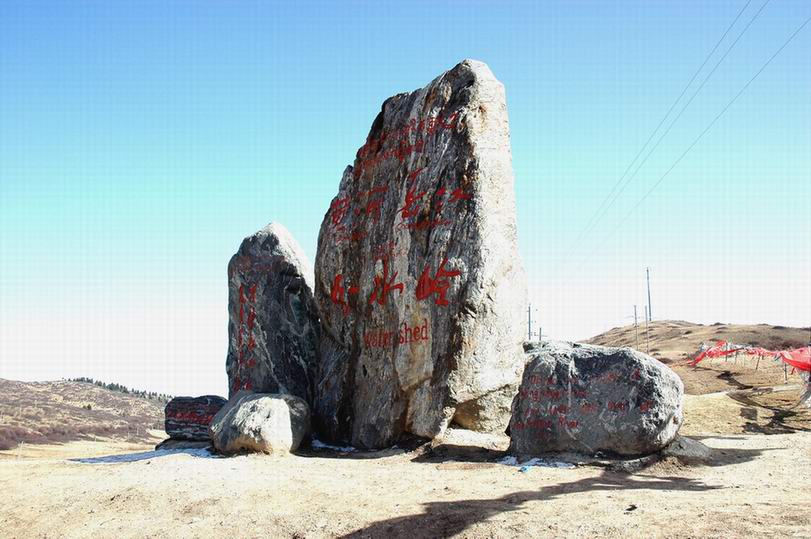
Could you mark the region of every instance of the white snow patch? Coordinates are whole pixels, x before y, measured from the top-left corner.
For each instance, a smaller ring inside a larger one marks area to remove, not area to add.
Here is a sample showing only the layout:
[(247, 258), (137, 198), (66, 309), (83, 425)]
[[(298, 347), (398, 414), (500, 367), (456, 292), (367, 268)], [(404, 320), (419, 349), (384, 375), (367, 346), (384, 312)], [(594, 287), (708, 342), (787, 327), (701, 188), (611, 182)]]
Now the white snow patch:
[(532, 467), (543, 467), (567, 469), (571, 469), (576, 467), (575, 465), (567, 462), (554, 461), (538, 458), (533, 458), (523, 463), (519, 463), (517, 457), (513, 456), (506, 456), (497, 463), (504, 465), (521, 467), (519, 471), (524, 472), (528, 471)]
[(311, 445), (313, 449), (325, 449), (342, 452), (352, 452), (356, 451), (356, 448), (349, 446), (344, 447), (327, 444), (316, 439), (313, 437)]

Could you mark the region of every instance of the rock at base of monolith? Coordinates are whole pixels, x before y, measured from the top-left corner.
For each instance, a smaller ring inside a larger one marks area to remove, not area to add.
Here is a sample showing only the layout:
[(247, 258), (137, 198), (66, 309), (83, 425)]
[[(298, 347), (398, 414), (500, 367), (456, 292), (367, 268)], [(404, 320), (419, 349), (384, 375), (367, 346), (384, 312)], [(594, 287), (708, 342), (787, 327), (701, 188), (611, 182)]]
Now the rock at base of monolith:
[(580, 344), (546, 342), (527, 344), (528, 361), (518, 395), (514, 399), (509, 430), (511, 439), (510, 452), (519, 455), (539, 455), (552, 452), (575, 452), (593, 454), (598, 451), (620, 455), (646, 455), (662, 449), (674, 439), (682, 423), (683, 382), (673, 371), (652, 357), (628, 348), (612, 348)]
[(247, 391), (240, 391), (231, 398), (223, 409), (216, 415), (209, 428), (209, 435), (213, 446), (218, 452), (226, 454), (246, 451), (273, 454), (285, 454), (295, 451), (310, 431), (310, 411), (306, 402), (299, 397), (282, 394), (264, 394)]
[(165, 407), (165, 430), (170, 439), (196, 441), (208, 441), (208, 428), (214, 417), (226, 403), (226, 399), (218, 396), (207, 395), (199, 397), (175, 397), (168, 402)]
[(421, 89), (387, 98), (353, 164), (345, 169), (337, 193), (321, 225), (315, 267), (315, 295), (322, 321), (322, 354), (315, 383), (314, 424), (319, 436), (332, 442), (373, 449), (388, 447), (407, 435), (432, 438), (441, 434), (452, 422), (479, 431), (503, 429), (509, 420), (509, 408), (523, 369), (522, 329), (526, 298), (526, 279), (517, 247), (517, 225), (505, 89), (485, 64), (467, 59)]
[(318, 315), (312, 292), (312, 269), (297, 242), (283, 226), (277, 223), (272, 223), (243, 241), (237, 253), (233, 256), (228, 265), (229, 287), (229, 346), (226, 367), (229, 383), (229, 397), (241, 389), (265, 393), (283, 393), (297, 396), (312, 403), (312, 381), (317, 362), (320, 328)]
[(468, 401), (457, 407), (453, 422), (466, 429), (479, 432), (494, 434), (498, 433), (503, 434), (510, 421), (512, 400), (517, 391), (517, 380), (515, 384), (508, 385), (496, 391), (484, 395), (478, 399)]

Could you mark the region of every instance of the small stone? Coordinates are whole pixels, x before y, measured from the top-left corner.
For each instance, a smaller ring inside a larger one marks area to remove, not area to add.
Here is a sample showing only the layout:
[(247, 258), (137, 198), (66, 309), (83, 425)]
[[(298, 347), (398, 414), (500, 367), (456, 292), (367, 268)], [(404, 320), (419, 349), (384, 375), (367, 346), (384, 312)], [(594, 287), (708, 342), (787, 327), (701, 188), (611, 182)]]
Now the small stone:
[(295, 451), (310, 431), (310, 411), (305, 401), (299, 397), (283, 394), (268, 394), (254, 393), (242, 390), (234, 395), (215, 417), (209, 429), (210, 438), (215, 449), (226, 454), (244, 451), (274, 454), (286, 454)]

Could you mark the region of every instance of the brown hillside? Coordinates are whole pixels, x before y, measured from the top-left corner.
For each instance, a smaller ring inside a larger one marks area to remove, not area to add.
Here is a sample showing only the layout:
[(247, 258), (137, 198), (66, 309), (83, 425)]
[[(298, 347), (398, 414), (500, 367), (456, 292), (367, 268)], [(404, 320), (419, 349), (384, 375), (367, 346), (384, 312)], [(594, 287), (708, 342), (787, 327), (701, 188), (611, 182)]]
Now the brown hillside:
[[(791, 369), (784, 370), (783, 363), (766, 358), (759, 361), (755, 357), (744, 356), (705, 360), (696, 368), (688, 364), (696, 354), (702, 343), (713, 343), (719, 340), (725, 340), (737, 344), (745, 344), (773, 350), (792, 349), (808, 345), (809, 328), (793, 328), (763, 324), (755, 325), (714, 324), (704, 325), (681, 321), (654, 321), (649, 326), (649, 354), (667, 364), (681, 376), (687, 394), (703, 394), (729, 390), (771, 387), (785, 385), (801, 385), (803, 381), (798, 373), (791, 374)], [(636, 348), (635, 328), (631, 325), (611, 330), (586, 341), (593, 344)], [(647, 348), (644, 324), (639, 327), (639, 350), (645, 352)]]
[[(704, 325), (681, 321), (654, 321), (649, 326), (650, 354), (666, 363), (683, 360), (694, 355), (702, 343), (724, 340), (738, 344), (746, 344), (773, 350), (791, 349), (806, 346), (809, 341), (809, 328), (792, 328), (765, 324), (753, 325), (719, 324)], [(646, 345), (644, 323), (639, 326), (639, 346), (636, 347), (635, 329), (633, 325), (613, 329), (590, 339), (588, 343), (609, 346), (626, 346), (645, 351)]]
[(0, 379), (0, 449), (7, 449), (18, 446), (19, 442), (32, 443), (51, 443), (85, 439), (105, 438), (111, 440), (150, 441), (149, 429), (163, 429), (163, 408), (157, 402), (138, 397), (109, 390), (89, 383), (61, 381), (29, 383)]

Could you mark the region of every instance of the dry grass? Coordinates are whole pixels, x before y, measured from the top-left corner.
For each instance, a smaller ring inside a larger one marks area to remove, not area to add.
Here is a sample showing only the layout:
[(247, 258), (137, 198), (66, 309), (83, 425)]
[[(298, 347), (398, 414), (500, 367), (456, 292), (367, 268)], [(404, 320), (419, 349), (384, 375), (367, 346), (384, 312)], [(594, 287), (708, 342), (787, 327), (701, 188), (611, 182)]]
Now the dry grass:
[(62, 381), (28, 383), (0, 379), (0, 449), (10, 449), (21, 443), (60, 443), (73, 440), (103, 438), (112, 440), (151, 441), (147, 429), (163, 429), (163, 409), (153, 401), (112, 391), (87, 383)]
[[(702, 343), (713, 343), (719, 340), (725, 340), (737, 344), (745, 344), (773, 350), (792, 349), (808, 345), (809, 328), (791, 328), (764, 324), (754, 325), (741, 325), (723, 324), (703, 325), (680, 321), (654, 321), (649, 328), (649, 354), (667, 364), (681, 376), (687, 394), (704, 394), (730, 390), (769, 387), (784, 385), (801, 385), (803, 381), (798, 373), (791, 374), (791, 369), (784, 370), (782, 362), (776, 362), (768, 358), (762, 360), (749, 356), (706, 359), (696, 368), (689, 365)], [(646, 351), (647, 347), (644, 324), (639, 329), (639, 344), (637, 348), (634, 326), (613, 329), (590, 339), (589, 343), (607, 346), (624, 346)]]

